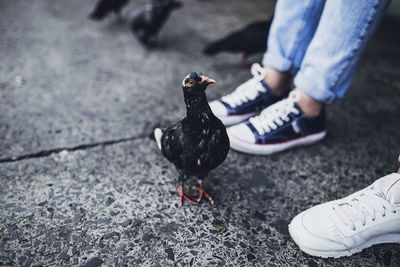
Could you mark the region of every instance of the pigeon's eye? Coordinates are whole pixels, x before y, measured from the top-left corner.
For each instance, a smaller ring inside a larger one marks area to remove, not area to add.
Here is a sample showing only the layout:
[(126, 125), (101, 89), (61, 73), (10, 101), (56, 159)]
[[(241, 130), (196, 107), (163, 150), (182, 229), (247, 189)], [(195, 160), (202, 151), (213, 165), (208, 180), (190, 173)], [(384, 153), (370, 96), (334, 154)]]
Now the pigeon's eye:
[(191, 78), (188, 82), (188, 86), (190, 87), (194, 85), (195, 83), (196, 82), (192, 79)]

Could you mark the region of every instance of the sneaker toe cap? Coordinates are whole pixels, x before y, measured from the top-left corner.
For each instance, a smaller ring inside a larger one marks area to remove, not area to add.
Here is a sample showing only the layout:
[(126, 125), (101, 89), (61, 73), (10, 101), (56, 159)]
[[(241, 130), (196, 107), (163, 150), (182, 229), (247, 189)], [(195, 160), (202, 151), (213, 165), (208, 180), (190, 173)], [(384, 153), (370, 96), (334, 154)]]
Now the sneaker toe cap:
[(209, 103), (209, 105), (212, 111), (217, 117), (226, 116), (228, 115), (228, 111), (226, 107), (219, 101), (218, 100), (214, 100)]
[(230, 127), (229, 127), (227, 132), (230, 140), (232, 142), (238, 142), (245, 143), (254, 144), (256, 140), (254, 134), (246, 124), (247, 123), (240, 123), (240, 124)]
[(338, 251), (345, 250), (348, 248), (342, 243), (340, 231), (339, 233), (332, 223), (327, 222), (324, 218), (327, 219), (326, 209), (321, 209), (320, 205), (303, 212), (296, 216), (289, 225), (289, 232), (296, 244), (303, 250), (305, 249), (319, 251)]

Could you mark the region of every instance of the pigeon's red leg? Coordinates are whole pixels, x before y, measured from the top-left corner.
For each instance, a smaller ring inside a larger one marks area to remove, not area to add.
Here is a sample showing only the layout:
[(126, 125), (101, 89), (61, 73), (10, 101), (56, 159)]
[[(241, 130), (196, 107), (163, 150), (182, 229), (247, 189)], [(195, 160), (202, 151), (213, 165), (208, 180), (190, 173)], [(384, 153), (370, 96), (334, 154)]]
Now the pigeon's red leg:
[(198, 190), (200, 194), (198, 199), (197, 202), (199, 202), (203, 197), (204, 196), (210, 201), (212, 205), (214, 204), (214, 200), (213, 199), (205, 190), (203, 182), (200, 179), (198, 182), (200, 186), (201, 187), (193, 187), (193, 189)]
[(245, 69), (249, 69), (250, 67), (247, 61), (247, 58), (245, 54), (242, 54), (240, 64), (241, 67)]
[(180, 199), (180, 206), (184, 205), (183, 204), (183, 201), (184, 199), (189, 202), (189, 203), (193, 205), (197, 204), (198, 203), (194, 201), (189, 198), (187, 194), (185, 194), (183, 189), (183, 185), (179, 185), (178, 190), (179, 195)]

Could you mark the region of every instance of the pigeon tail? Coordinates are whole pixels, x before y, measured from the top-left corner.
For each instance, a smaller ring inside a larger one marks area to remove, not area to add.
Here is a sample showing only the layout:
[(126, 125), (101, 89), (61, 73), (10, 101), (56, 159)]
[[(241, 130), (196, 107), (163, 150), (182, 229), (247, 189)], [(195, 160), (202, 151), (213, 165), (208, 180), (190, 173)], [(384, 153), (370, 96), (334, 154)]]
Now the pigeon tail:
[(158, 146), (158, 147), (161, 151), (162, 147), (161, 144), (161, 140), (163, 133), (161, 129), (160, 128), (156, 128), (154, 131), (154, 137)]
[(241, 35), (236, 32), (232, 34), (231, 35), (219, 40), (213, 42), (207, 45), (203, 50), (203, 54), (210, 56), (217, 54), (221, 52), (239, 52), (240, 50), (240, 45), (239, 47)]
[(206, 46), (203, 50), (203, 54), (210, 56), (214, 55), (221, 51), (223, 48), (220, 47), (220, 42), (215, 42)]

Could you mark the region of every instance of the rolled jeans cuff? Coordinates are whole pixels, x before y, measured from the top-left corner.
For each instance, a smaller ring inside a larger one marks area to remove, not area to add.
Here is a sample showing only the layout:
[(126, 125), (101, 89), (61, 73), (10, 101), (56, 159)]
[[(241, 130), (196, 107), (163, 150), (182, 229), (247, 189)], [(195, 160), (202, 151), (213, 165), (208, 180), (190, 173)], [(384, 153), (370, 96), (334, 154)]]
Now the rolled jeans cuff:
[(294, 83), (295, 87), (299, 89), (309, 96), (316, 100), (329, 104), (335, 103), (337, 104), (341, 102), (341, 99), (334, 93), (328, 90), (328, 88), (323, 88), (320, 86), (312, 79), (308, 77), (302, 72), (300, 71), (296, 76), (294, 80)]
[(287, 72), (289, 71), (293, 76), (298, 70), (298, 68), (294, 69), (294, 64), (289, 60), (278, 55), (274, 53), (269, 52), (265, 52), (262, 62), (262, 63), (264, 67), (270, 67), (279, 71), (283, 72)]

